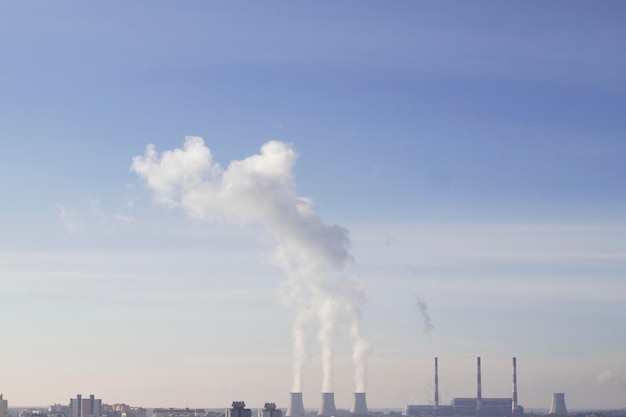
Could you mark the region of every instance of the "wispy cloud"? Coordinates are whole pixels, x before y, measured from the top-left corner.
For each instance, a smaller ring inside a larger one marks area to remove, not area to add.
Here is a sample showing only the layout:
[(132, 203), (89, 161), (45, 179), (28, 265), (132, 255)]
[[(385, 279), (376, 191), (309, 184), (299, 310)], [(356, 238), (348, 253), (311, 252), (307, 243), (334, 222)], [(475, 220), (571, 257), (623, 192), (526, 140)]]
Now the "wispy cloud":
[(129, 212), (133, 210), (135, 204), (134, 191), (134, 186), (131, 184), (126, 184), (127, 195), (126, 196), (126, 202), (125, 206), (126, 208)]
[(94, 216), (99, 218), (104, 219), (107, 217), (106, 215), (101, 208), (99, 199), (95, 197), (89, 196), (87, 200), (89, 207), (90, 213)]
[(63, 224), (66, 230), (69, 234), (74, 233), (76, 229), (76, 225), (77, 213), (69, 210), (64, 206), (60, 204), (57, 204), (58, 214), (59, 219)]
[(88, 212), (92, 218), (98, 219), (101, 223), (106, 224), (129, 223), (135, 220), (133, 213), (135, 202), (132, 185), (126, 185), (126, 191), (125, 202), (115, 210), (104, 207), (99, 198), (92, 196), (87, 197)]
[(126, 222), (126, 223), (135, 221), (134, 220), (134, 217), (118, 213), (114, 213), (109, 216), (113, 219), (113, 220), (121, 222)]

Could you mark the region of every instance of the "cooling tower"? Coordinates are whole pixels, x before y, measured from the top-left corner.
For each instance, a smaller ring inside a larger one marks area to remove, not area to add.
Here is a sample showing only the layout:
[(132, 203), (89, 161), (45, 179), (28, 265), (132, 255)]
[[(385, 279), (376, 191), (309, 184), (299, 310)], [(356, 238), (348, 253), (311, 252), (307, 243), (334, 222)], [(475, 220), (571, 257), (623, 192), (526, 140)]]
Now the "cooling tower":
[(565, 403), (564, 393), (552, 393), (552, 402), (549, 413), (551, 415), (559, 415), (564, 416), (568, 414)]
[(302, 397), (302, 393), (300, 392), (293, 393), (293, 391), (290, 395), (290, 401), (287, 410), (286, 417), (303, 417), (305, 414)]
[(334, 393), (322, 393), (322, 400), (320, 408), (318, 414), (318, 416), (330, 417), (336, 415), (336, 409), (334, 399)]
[(363, 393), (354, 393), (354, 400), (350, 412), (354, 416), (367, 416), (368, 412), (366, 401), (366, 395), (363, 391)]

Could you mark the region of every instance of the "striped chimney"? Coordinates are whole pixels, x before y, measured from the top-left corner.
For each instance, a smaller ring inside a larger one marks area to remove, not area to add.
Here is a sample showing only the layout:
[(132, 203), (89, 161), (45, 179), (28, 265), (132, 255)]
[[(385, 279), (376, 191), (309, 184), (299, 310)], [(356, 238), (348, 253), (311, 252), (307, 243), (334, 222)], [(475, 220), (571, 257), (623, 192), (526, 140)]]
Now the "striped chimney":
[(477, 402), (476, 407), (477, 417), (481, 417), (482, 407), (482, 403), (481, 382), (481, 358), (477, 356)]
[(513, 367), (512, 386), (512, 417), (516, 417), (517, 403), (517, 382), (516, 361), (516, 357), (513, 357), (512, 360)]
[(435, 357), (435, 382), (434, 403), (434, 417), (437, 417), (438, 413), (439, 399), (439, 395), (438, 374), (438, 359), (439, 358)]

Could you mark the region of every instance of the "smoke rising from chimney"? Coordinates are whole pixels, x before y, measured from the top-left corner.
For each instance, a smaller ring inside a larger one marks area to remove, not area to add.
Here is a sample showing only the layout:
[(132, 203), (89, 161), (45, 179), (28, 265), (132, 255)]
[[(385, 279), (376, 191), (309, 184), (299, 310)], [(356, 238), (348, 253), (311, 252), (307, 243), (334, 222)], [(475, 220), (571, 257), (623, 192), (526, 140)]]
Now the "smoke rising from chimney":
[(360, 330), (360, 306), (364, 299), (359, 281), (354, 278), (341, 277), (338, 272), (352, 263), (348, 231), (343, 227), (325, 224), (313, 210), (311, 200), (297, 195), (292, 169), (298, 156), (290, 145), (276, 141), (269, 141), (261, 147), (260, 153), (241, 160), (232, 161), (225, 170), (214, 161), (211, 151), (200, 137), (187, 137), (182, 148), (157, 154), (154, 145), (148, 145), (144, 156), (133, 156), (131, 170), (144, 179), (159, 203), (181, 208), (191, 217), (209, 220), (224, 219), (239, 224), (261, 224), (276, 241), (276, 247), (270, 257), (270, 262), (283, 270), (287, 278), (283, 286), (285, 302), (296, 310), (292, 333), (294, 378), (291, 392), (302, 392), (302, 371), (307, 355), (305, 326), (316, 319), (319, 323), (318, 340), (322, 353), (323, 375), (323, 392), (332, 392), (333, 372), (333, 342), (337, 327), (345, 321), (352, 339), (357, 392), (365, 390), (366, 358), (370, 351), (369, 343), (362, 337)]
[(428, 312), (428, 304), (419, 297), (415, 297), (416, 301), (416, 305), (420, 311), (423, 321), (423, 333), (427, 335), (431, 334), (434, 328), (430, 316)]
[(331, 298), (326, 298), (318, 312), (320, 325), (318, 335), (318, 339), (321, 349), (321, 354), (323, 374), (322, 392), (333, 392), (333, 341), (336, 329), (337, 306), (335, 300)]

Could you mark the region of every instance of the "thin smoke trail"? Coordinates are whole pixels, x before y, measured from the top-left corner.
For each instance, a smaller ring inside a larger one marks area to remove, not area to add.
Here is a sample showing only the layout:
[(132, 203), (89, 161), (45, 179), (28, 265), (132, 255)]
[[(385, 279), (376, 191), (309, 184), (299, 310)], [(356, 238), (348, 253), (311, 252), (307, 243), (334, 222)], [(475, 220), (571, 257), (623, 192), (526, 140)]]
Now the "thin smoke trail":
[(434, 329), (428, 310), (428, 304), (419, 297), (415, 297), (416, 299), (416, 305), (419, 310), (423, 320), (423, 334), (427, 335), (431, 335), (431, 334)]

